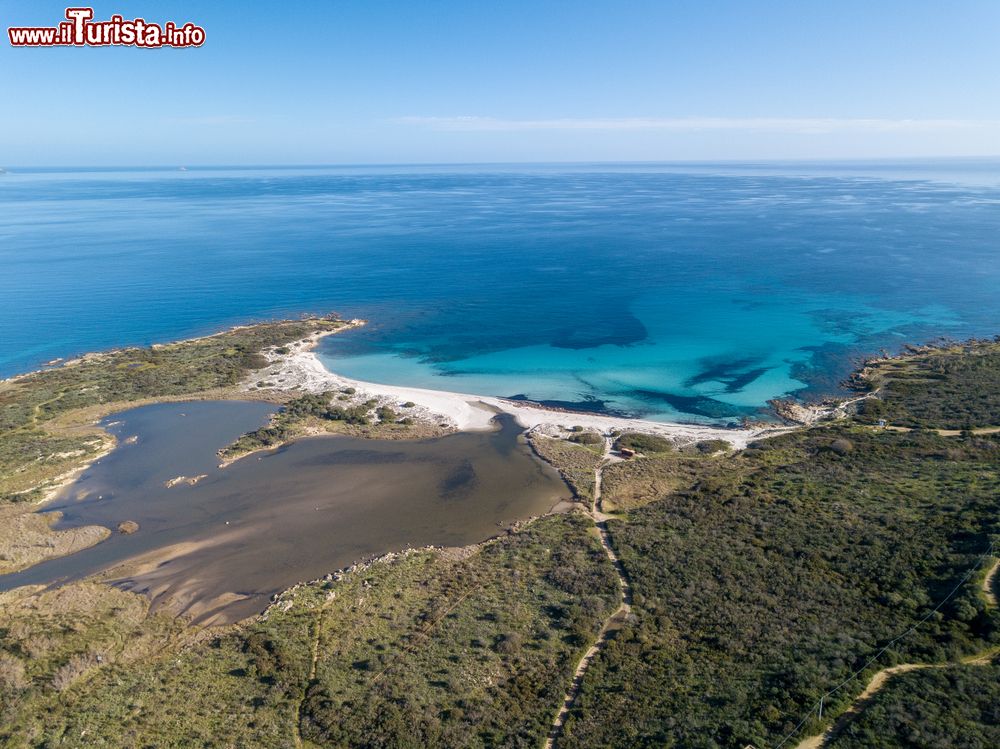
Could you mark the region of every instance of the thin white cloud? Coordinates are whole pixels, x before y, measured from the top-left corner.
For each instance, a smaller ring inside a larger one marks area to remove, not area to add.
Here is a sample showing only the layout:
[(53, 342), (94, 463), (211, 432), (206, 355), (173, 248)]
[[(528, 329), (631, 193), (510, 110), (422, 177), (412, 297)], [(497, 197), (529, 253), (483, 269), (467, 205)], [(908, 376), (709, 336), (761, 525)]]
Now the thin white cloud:
[(719, 117), (645, 118), (610, 118), (506, 119), (474, 116), (440, 117), (409, 116), (392, 120), (398, 124), (416, 126), (438, 131), (489, 131), (496, 132), (580, 130), (593, 131), (662, 131), (685, 132), (720, 131), (744, 131), (819, 134), (843, 132), (885, 133), (898, 132), (933, 132), (993, 128), (1000, 126), (999, 120), (938, 119), (834, 118), (741, 118)]

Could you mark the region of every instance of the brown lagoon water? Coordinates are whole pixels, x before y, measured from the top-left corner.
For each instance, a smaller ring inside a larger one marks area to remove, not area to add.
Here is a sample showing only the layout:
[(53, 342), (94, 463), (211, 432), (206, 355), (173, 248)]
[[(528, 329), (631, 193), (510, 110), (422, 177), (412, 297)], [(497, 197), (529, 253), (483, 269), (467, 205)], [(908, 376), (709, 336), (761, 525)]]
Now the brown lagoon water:
[[(379, 441), (342, 437), (319, 437), (300, 440), (273, 452), (250, 456), (219, 470), (215, 452), (243, 433), (263, 424), (275, 407), (260, 403), (230, 401), (161, 404), (125, 411), (106, 420), (105, 427), (120, 439), (120, 447), (96, 464), (58, 500), (44, 508), (65, 513), (57, 528), (96, 524), (115, 529), (121, 521), (137, 521), (140, 530), (130, 535), (117, 534), (95, 547), (0, 578), (0, 590), (28, 584), (53, 584), (101, 573), (119, 586), (149, 594), (155, 604), (204, 622), (232, 621), (262, 610), (275, 592), (366, 558), (409, 546), (470, 544), (488, 538), (519, 519), (546, 512), (570, 494), (556, 472), (532, 455), (511, 418), (499, 417), (497, 432), (463, 433), (419, 441)], [(194, 485), (164, 486), (173, 477), (206, 475)]]

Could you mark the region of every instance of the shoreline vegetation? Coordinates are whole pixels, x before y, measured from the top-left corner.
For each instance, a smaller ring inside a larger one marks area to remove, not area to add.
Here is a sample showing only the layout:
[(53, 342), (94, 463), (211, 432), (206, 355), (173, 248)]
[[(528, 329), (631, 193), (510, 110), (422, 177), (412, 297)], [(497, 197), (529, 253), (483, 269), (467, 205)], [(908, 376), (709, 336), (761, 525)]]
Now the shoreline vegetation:
[[(317, 317), (240, 326), (216, 334), (144, 348), (134, 347), (84, 355), (52, 367), (0, 381), (0, 503), (7, 521), (0, 526), (0, 570), (6, 574), (103, 540), (102, 531), (96, 528), (57, 531), (39, 526), (28, 516), (72, 485), (76, 478), (116, 447), (116, 439), (98, 425), (101, 419), (120, 410), (161, 402), (229, 398), (254, 399), (254, 395), (243, 392), (238, 386), (246, 374), (268, 363), (258, 352), (290, 343), (316, 332), (340, 330), (358, 324), (331, 317)], [(288, 396), (272, 395), (271, 399), (278, 404)]]
[[(498, 399), (355, 382), (328, 372), (312, 351), (318, 339), (362, 322), (315, 318), (246, 326), (192, 341), (88, 355), (59, 367), (0, 381), (0, 506), (5, 512), (0, 549), (7, 564), (50, 558), (66, 547), (20, 529), (48, 494), (109, 447), (96, 421), (114, 411), (160, 400), (256, 398), (284, 406), (270, 423), (223, 450), (226, 462), (304, 435), (328, 432), (403, 440), (487, 426), (498, 410), (516, 417), (536, 454), (557, 469), (586, 508), (528, 520), (488, 541), (461, 549), (422, 548), (361, 563), (279, 593), (264, 613), (230, 626), (201, 629), (153, 611), (144, 597), (87, 581), (54, 589), (22, 588), (0, 593), (0, 744), (15, 746), (60, 740), (66, 745), (146, 743), (349, 746), (541, 746), (551, 734), (556, 747), (638, 746), (763, 747), (813, 736), (817, 746), (848, 746), (878, 736), (883, 746), (905, 746), (904, 735), (931, 736), (943, 747), (966, 735), (996, 737), (985, 698), (976, 710), (950, 697), (953, 690), (981, 690), (996, 667), (1000, 630), (993, 560), (972, 568), (1000, 537), (1000, 338), (920, 347), (868, 360), (848, 383), (857, 395), (809, 407), (786, 400), (773, 405), (787, 427), (731, 430), (561, 412)], [(872, 676), (900, 664), (949, 665), (891, 677), (887, 688), (856, 704)], [(627, 577), (630, 608), (608, 633)], [(933, 719), (898, 716), (916, 699)], [(918, 682), (919, 698), (903, 687)]]
[[(525, 428), (533, 445), (542, 437), (575, 440), (576, 431), (615, 434), (632, 431), (655, 435), (680, 447), (721, 440), (740, 449), (752, 439), (779, 430), (769, 425), (738, 429), (654, 422), (553, 409), (521, 401), (367, 383), (344, 378), (327, 370), (312, 351), (323, 337), (361, 327), (366, 321), (324, 316), (241, 325), (214, 334), (143, 347), (129, 347), (53, 361), (41, 369), (0, 381), (0, 504), (8, 507), (8, 521), (0, 532), (0, 575), (20, 570), (47, 559), (80, 550), (103, 540), (112, 531), (97, 526), (58, 531), (28, 515), (66, 491), (84, 471), (115, 449), (117, 440), (99, 425), (99, 420), (117, 411), (162, 402), (210, 399), (256, 399), (280, 406), (268, 424), (244, 436), (219, 453), (221, 468), (258, 451), (275, 449), (297, 438), (336, 433), (372, 439), (423, 439), (461, 430), (491, 429), (496, 413), (509, 413)], [(571, 489), (583, 500), (587, 491), (567, 479)]]

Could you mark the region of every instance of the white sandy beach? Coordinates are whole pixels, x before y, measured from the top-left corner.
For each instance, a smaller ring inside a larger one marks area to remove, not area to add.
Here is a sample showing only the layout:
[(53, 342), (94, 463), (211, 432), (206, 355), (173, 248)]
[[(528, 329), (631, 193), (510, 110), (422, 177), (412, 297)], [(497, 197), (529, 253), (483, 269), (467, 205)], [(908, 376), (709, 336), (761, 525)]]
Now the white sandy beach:
[[(741, 449), (760, 436), (782, 430), (771, 427), (732, 428), (650, 421), (593, 414), (555, 410), (501, 398), (358, 381), (337, 374), (327, 369), (312, 350), (322, 335), (315, 335), (289, 345), (288, 355), (267, 354), (273, 363), (265, 369), (255, 372), (251, 381), (244, 383), (244, 389), (254, 388), (259, 381), (269, 383), (262, 389), (293, 390), (314, 393), (352, 388), (358, 392), (351, 399), (357, 402), (375, 398), (381, 404), (397, 408), (410, 401), (416, 406), (402, 411), (407, 415), (443, 424), (461, 431), (491, 429), (490, 421), (498, 411), (510, 414), (526, 429), (556, 435), (573, 426), (579, 426), (606, 434), (615, 431), (635, 431), (660, 435), (682, 445), (705, 440), (722, 439)], [(362, 321), (351, 321), (356, 326)]]

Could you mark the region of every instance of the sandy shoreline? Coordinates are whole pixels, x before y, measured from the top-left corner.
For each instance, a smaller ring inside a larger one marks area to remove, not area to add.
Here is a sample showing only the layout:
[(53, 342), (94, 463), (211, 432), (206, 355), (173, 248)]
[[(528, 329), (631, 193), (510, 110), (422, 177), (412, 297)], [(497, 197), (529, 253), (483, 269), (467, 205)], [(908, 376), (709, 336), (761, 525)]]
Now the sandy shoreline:
[[(461, 431), (487, 430), (492, 428), (490, 422), (497, 412), (511, 414), (524, 429), (556, 435), (573, 426), (579, 426), (606, 434), (615, 431), (636, 431), (664, 436), (680, 446), (706, 440), (725, 440), (739, 450), (764, 435), (785, 430), (779, 427), (730, 428), (654, 421), (551, 409), (537, 405), (495, 397), (366, 382), (345, 377), (327, 369), (313, 350), (323, 336), (346, 329), (313, 335), (289, 345), (287, 354), (268, 354), (271, 364), (262, 370), (256, 370), (242, 388), (264, 393), (268, 390), (316, 393), (354, 388), (353, 400), (375, 399), (381, 404), (397, 408), (406, 403), (415, 403), (405, 413)], [(362, 325), (363, 321), (351, 321), (352, 326)], [(259, 382), (267, 382), (265, 387), (258, 387)]]
[[(284, 347), (289, 353), (261, 352), (270, 362), (269, 366), (252, 372), (232, 396), (242, 392), (270, 400), (269, 394), (274, 393), (279, 401), (289, 393), (300, 392), (316, 393), (353, 388), (357, 391), (353, 403), (373, 399), (379, 404), (398, 408), (407, 402), (415, 405), (404, 410), (404, 415), (459, 431), (491, 430), (491, 420), (499, 412), (510, 414), (525, 429), (555, 436), (564, 435), (567, 428), (577, 426), (607, 435), (615, 431), (635, 431), (663, 436), (682, 446), (705, 440), (724, 440), (740, 450), (759, 437), (787, 431), (789, 427), (762, 425), (738, 428), (656, 421), (547, 408), (539, 404), (457, 392), (373, 383), (351, 379), (331, 371), (325, 367), (313, 350), (321, 338), (365, 325), (366, 320), (352, 319), (340, 328), (320, 331)], [(65, 367), (111, 355), (124, 349), (113, 349), (105, 352), (89, 353), (59, 362), (57, 366)], [(255, 325), (247, 324), (203, 336), (152, 345), (157, 348), (211, 338)], [(811, 413), (799, 422), (804, 424), (833, 415), (800, 404), (799, 409)], [(50, 369), (45, 367), (39, 370), (15, 375), (0, 381), (8, 384)], [(60, 478), (55, 494), (73, 479), (72, 473)], [(92, 460), (100, 459), (107, 452), (102, 452)]]

